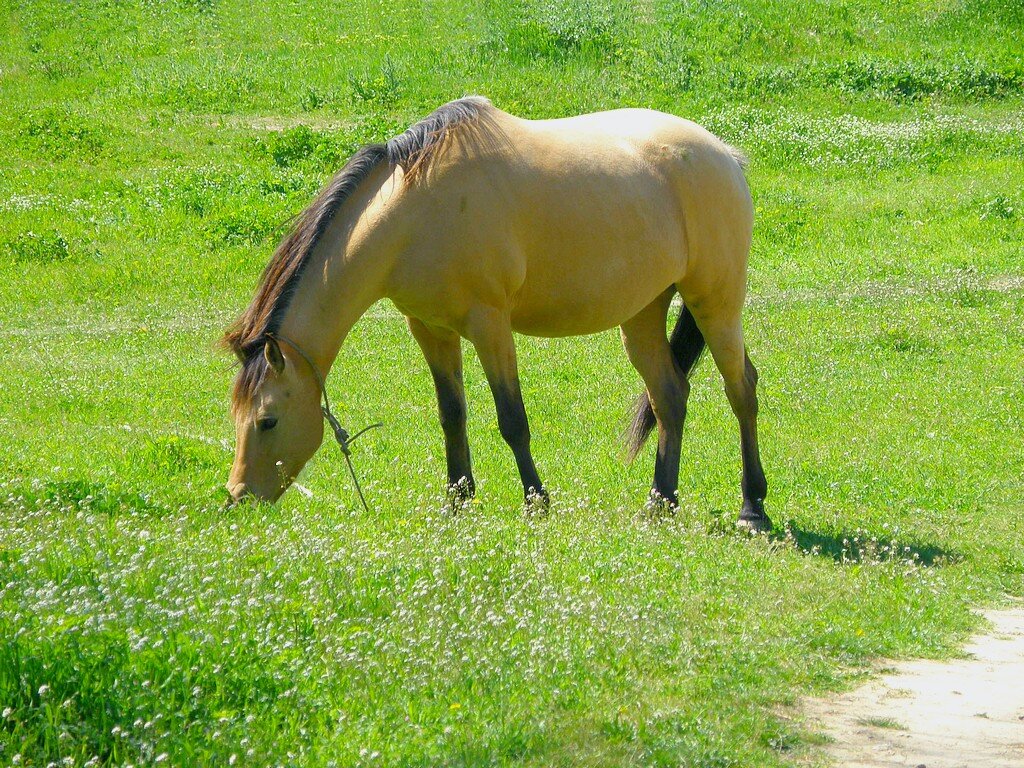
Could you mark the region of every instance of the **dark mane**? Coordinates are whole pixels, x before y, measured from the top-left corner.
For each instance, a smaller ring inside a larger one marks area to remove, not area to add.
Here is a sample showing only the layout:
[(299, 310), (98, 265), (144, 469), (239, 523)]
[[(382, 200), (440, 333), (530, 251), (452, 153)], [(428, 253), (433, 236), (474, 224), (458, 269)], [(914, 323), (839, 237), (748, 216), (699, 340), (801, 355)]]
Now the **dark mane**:
[(490, 107), (490, 101), (481, 97), (468, 97), (445, 104), (401, 134), (381, 144), (370, 144), (358, 150), (321, 191), (313, 202), (298, 215), (290, 231), (278, 246), (264, 271), (255, 295), (250, 304), (223, 336), (222, 344), (234, 352), (243, 365), (235, 383), (234, 400), (236, 405), (249, 397), (267, 373), (262, 353), (267, 333), (277, 332), (312, 252), (339, 208), (380, 163), (386, 161), (390, 167), (402, 167), (409, 181), (426, 169), (453, 129), (477, 120), (483, 111)]

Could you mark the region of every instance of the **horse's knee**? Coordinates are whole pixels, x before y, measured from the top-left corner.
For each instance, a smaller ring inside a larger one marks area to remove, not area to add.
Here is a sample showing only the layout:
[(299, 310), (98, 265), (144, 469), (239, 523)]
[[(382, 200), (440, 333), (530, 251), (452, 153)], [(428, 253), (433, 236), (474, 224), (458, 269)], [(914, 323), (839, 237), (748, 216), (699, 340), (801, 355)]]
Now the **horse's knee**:
[(735, 416), (741, 420), (752, 417), (756, 417), (758, 410), (758, 404), (756, 392), (756, 383), (744, 375), (739, 381), (726, 381), (726, 393)]
[(654, 385), (648, 387), (648, 392), (655, 414), (659, 421), (667, 425), (681, 424), (685, 420), (686, 408), (690, 390), (690, 385), (688, 379), (669, 357), (667, 363), (657, 374)]
[(659, 424), (664, 429), (670, 432), (676, 432), (680, 430), (685, 420), (687, 409), (685, 397), (680, 396), (680, 392), (677, 388), (668, 397), (652, 398), (652, 407)]

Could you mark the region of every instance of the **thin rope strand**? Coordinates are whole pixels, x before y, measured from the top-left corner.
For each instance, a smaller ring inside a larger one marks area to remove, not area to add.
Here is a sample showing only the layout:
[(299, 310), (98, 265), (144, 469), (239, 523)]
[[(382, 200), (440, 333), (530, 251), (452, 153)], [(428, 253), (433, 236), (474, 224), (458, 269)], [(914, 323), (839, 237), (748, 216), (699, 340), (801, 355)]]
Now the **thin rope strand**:
[(313, 371), (318, 384), (323, 402), (321, 410), (324, 418), (330, 426), (344, 457), (361, 503), (367, 513), (371, 511), (366, 501), (352, 462), (350, 445), (359, 436), (371, 429), (383, 426), (383, 423), (375, 423), (363, 428), (351, 436), (342, 426), (330, 409), (330, 404), (323, 377), (315, 363), (296, 343), (282, 336), (269, 332), (264, 334), (270, 339), (287, 344), (303, 358)]

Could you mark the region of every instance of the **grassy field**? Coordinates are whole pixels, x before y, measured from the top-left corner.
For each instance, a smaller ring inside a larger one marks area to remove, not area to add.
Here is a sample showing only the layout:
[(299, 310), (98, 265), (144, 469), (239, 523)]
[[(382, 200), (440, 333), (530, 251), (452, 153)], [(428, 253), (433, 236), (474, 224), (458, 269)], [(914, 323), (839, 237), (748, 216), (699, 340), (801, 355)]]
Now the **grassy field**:
[[(300, 3), (207, 1), (1, 2), (0, 27), (0, 385), (0, 765), (779, 766), (815, 764), (815, 734), (792, 706), (802, 695), (848, 685), (874, 656), (947, 655), (977, 622), (969, 607), (1024, 595), (1024, 251), (1024, 3), (1013, 1), (627, 3), (593, 0)], [(326, 443), (300, 480), (312, 496), (290, 491), (278, 506), (222, 511), (233, 431), (227, 412), (232, 365), (213, 342), (247, 301), (285, 223), (360, 143), (389, 137), (442, 102), (470, 93), (486, 94), (500, 107), (527, 117), (559, 116), (619, 106), (651, 106), (695, 119), (749, 152), (757, 219), (746, 324), (752, 356), (761, 371), (762, 444), (775, 532), (752, 540), (731, 530), (740, 499), (737, 428), (712, 365), (697, 370), (684, 444), (680, 513), (664, 519), (642, 513), (654, 450), (626, 467), (617, 439), (640, 384), (613, 331), (584, 339), (520, 339), (520, 363), (538, 463), (554, 497), (549, 516), (524, 516), (513, 461), (498, 432), (485, 379), (472, 356), (465, 371), (480, 499), (453, 517), (442, 508), (443, 448), (429, 376), (399, 313), (378, 305), (352, 333), (328, 386), (345, 424), (387, 423), (357, 443), (356, 457), (374, 512), (359, 508), (335, 447)]]

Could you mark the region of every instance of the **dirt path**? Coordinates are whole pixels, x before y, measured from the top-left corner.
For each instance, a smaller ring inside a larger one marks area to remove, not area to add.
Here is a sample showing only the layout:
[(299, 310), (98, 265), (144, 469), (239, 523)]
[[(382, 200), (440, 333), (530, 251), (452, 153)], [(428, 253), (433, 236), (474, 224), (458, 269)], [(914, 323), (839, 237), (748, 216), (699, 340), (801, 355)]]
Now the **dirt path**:
[(984, 616), (994, 625), (992, 631), (974, 638), (965, 649), (971, 658), (949, 662), (911, 661), (886, 665), (886, 675), (841, 696), (808, 702), (805, 711), (833, 741), (824, 749), (838, 767), (851, 768), (1024, 768), (1024, 608), (986, 612)]

